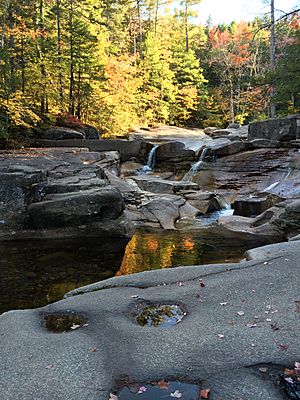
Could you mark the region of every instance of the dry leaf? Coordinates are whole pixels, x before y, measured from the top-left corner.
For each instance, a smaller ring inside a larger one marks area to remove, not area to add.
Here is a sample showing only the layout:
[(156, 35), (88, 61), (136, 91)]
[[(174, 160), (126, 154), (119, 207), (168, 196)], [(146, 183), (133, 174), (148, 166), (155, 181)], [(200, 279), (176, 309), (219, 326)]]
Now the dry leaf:
[(182, 397), (182, 393), (178, 390), (175, 390), (174, 392), (170, 394), (170, 396), (176, 398), (180, 398)]
[(167, 390), (169, 387), (169, 382), (167, 382), (163, 380), (157, 382), (157, 386), (162, 390)]
[(210, 389), (203, 389), (201, 390), (200, 391), (200, 398), (204, 399), (208, 399), (209, 397)]
[(141, 386), (143, 387), (140, 387), (137, 393), (137, 394), (141, 394), (147, 391), (147, 388), (145, 386)]
[(287, 351), (289, 346), (285, 344), (280, 344), (279, 343), (278, 348), (283, 351)]

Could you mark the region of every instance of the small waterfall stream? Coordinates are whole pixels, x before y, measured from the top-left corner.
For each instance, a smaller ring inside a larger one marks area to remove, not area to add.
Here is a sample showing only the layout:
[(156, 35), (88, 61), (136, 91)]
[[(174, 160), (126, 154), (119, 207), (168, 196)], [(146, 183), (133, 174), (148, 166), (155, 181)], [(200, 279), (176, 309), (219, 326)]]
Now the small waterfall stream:
[(205, 161), (205, 159), (209, 151), (209, 149), (210, 148), (204, 147), (201, 153), (199, 160), (191, 166), (190, 170), (186, 173), (182, 179), (182, 181), (187, 182), (191, 181), (191, 180), (197, 173), (201, 168), (201, 167)]
[(154, 145), (150, 151), (148, 155), (147, 164), (141, 169), (141, 173), (145, 173), (146, 174), (152, 172), (154, 168), (155, 164), (155, 155), (156, 149), (160, 146), (158, 145)]

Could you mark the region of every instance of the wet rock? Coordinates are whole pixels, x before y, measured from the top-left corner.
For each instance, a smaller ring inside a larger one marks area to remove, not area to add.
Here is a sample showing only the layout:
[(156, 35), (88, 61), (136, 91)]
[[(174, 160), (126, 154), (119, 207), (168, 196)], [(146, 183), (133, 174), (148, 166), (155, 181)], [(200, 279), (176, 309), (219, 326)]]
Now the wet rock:
[(188, 204), (197, 209), (199, 213), (205, 214), (220, 210), (225, 207), (225, 203), (226, 203), (222, 197), (223, 196), (218, 196), (213, 193), (209, 192), (201, 192), (197, 191), (199, 192), (185, 193), (183, 197), (187, 200)]
[(300, 200), (298, 199), (282, 202), (277, 205), (270, 208), (255, 218), (251, 218), (236, 216), (223, 217), (219, 220), (219, 224), (228, 229), (234, 231), (242, 231), (252, 233), (253, 235), (264, 236), (272, 238), (275, 240), (287, 240), (291, 237), (296, 236), (300, 231), (300, 215), (299, 208)]
[(240, 196), (236, 199), (232, 205), (232, 207), (234, 210), (234, 215), (238, 215), (246, 217), (254, 217), (261, 214), (268, 209), (279, 202), (283, 201), (283, 198), (279, 197), (280, 196), (269, 194), (271, 195), (263, 195), (258, 196), (251, 195), (247, 196)]
[(46, 130), (43, 135), (43, 139), (50, 140), (58, 140), (77, 139), (84, 139), (84, 134), (73, 129), (62, 127), (53, 127)]

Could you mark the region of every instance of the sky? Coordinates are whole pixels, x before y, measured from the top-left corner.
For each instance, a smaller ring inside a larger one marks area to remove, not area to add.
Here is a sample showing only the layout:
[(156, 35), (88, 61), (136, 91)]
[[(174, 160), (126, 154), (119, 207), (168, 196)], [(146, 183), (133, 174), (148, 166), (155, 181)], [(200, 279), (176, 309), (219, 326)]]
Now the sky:
[[(199, 15), (198, 20), (204, 24), (207, 20), (209, 16), (211, 16), (213, 24), (223, 23), (229, 23), (234, 20), (238, 21), (243, 20), (253, 20), (256, 16), (260, 16), (269, 11), (269, 5), (264, 4), (263, 0), (202, 0), (202, 3), (193, 8), (197, 11)], [(300, 0), (275, 0), (275, 9), (288, 12), (296, 8), (300, 8)]]

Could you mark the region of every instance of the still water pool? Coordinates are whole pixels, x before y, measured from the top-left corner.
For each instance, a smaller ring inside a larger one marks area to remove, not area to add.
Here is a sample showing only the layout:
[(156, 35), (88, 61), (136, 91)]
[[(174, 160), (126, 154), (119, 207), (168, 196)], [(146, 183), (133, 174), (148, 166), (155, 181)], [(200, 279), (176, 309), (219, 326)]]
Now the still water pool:
[(176, 266), (210, 264), (225, 262), (237, 262), (241, 260), (245, 250), (269, 243), (265, 238), (258, 241), (248, 238), (242, 240), (235, 236), (227, 237), (217, 232), (205, 230), (164, 232), (158, 231), (145, 232), (141, 231), (136, 233), (128, 244), (127, 240), (113, 239), (85, 239), (50, 241), (33, 241), (9, 242), (0, 244), (0, 313), (13, 309), (36, 308), (61, 299), (65, 293), (78, 287), (112, 277), (161, 268), (172, 268)]

